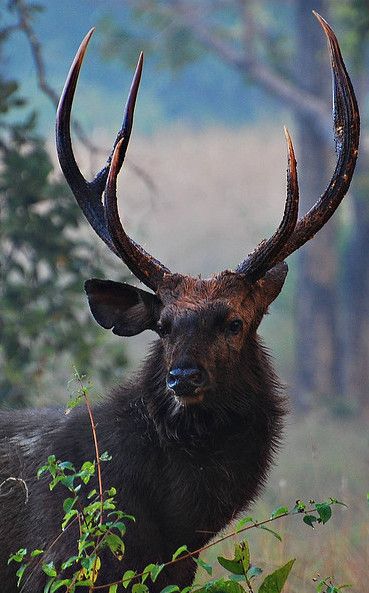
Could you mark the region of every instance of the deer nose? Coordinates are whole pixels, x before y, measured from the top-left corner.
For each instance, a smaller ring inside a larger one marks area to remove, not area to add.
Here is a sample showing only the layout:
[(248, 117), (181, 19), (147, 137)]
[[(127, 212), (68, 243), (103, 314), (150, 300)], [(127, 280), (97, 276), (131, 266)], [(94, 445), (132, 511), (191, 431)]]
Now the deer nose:
[(191, 395), (197, 388), (204, 387), (207, 382), (207, 374), (204, 368), (192, 366), (194, 367), (175, 367), (170, 370), (167, 377), (167, 387), (175, 392), (176, 396), (182, 396)]

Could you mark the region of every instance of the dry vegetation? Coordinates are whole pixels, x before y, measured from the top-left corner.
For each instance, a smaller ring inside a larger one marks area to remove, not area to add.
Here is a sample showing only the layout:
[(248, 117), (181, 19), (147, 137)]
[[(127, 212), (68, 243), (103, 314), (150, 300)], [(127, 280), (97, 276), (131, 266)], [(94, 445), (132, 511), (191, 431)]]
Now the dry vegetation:
[[(290, 417), (286, 431), (283, 447), (278, 457), (277, 463), (268, 481), (263, 497), (246, 513), (260, 519), (268, 517), (273, 509), (283, 504), (293, 507), (296, 500), (312, 498), (318, 501), (333, 497), (346, 502), (349, 508), (335, 507), (333, 517), (329, 523), (314, 529), (304, 524), (299, 516), (281, 519), (272, 526), (283, 537), (282, 542), (278, 542), (274, 537), (264, 532), (254, 530), (249, 533), (249, 541), (255, 563), (267, 570), (279, 566), (291, 558), (297, 558), (285, 593), (313, 593), (315, 589), (314, 578), (333, 576), (336, 584), (351, 584), (351, 593), (364, 593), (368, 590), (369, 534), (369, 511), (366, 495), (369, 488), (367, 478), (369, 437), (366, 425), (358, 422), (333, 420), (329, 415), (314, 413), (305, 418)], [(231, 542), (222, 548), (222, 553), (231, 557), (233, 547)], [(220, 551), (219, 546), (208, 553), (208, 559), (215, 560)]]
[[(204, 275), (235, 265), (264, 237), (272, 232), (282, 214), (285, 191), (286, 154), (282, 129), (241, 129), (233, 132), (220, 128), (199, 132), (179, 128), (148, 138), (133, 138), (128, 161), (142, 168), (154, 184), (155, 192), (129, 166), (120, 177), (119, 191), (121, 215), (129, 232), (173, 270)], [(332, 521), (324, 527), (313, 530), (295, 517), (280, 521), (279, 530), (283, 536), (283, 544), (266, 534), (253, 531), (250, 539), (255, 561), (270, 568), (292, 557), (298, 557), (287, 592), (304, 593), (315, 590), (313, 579), (319, 571), (321, 576), (333, 575), (339, 583), (351, 583), (353, 593), (368, 591), (367, 578), (369, 559), (368, 537), (369, 526), (366, 493), (369, 489), (367, 477), (369, 437), (366, 426), (350, 419), (333, 419), (326, 411), (303, 418), (289, 417), (283, 448), (262, 499), (250, 512), (258, 518), (266, 517), (277, 506), (284, 504), (292, 506), (297, 498), (322, 500), (330, 495), (348, 503), (349, 509), (338, 508)], [(292, 283), (289, 279), (283, 294), (273, 306), (272, 314), (263, 324), (263, 332), (276, 359), (280, 374), (289, 385), (288, 390), (293, 400), (293, 385), (290, 371), (293, 347), (293, 337), (291, 297)], [(129, 346), (133, 367), (142, 357), (150, 336), (140, 336), (123, 342)], [(113, 277), (118, 280), (121, 276), (118, 263)], [(219, 550), (209, 552), (214, 559)], [(103, 356), (110, 356), (107, 348)], [(104, 145), (110, 145), (104, 136)]]

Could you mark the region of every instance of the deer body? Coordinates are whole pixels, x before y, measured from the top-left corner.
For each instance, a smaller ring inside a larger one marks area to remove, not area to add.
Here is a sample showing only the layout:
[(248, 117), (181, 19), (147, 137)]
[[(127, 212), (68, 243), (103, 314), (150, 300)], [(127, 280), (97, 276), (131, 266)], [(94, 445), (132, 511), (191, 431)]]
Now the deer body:
[[(160, 343), (156, 345), (137, 381), (116, 390), (108, 400), (97, 406), (94, 412), (100, 449), (108, 451), (113, 458), (102, 466), (104, 488), (116, 486), (119, 507), (137, 518), (136, 524), (127, 524), (126, 554), (122, 562), (102, 556), (102, 570), (98, 582), (102, 584), (116, 580), (128, 569), (140, 570), (150, 562), (164, 562), (169, 560), (176, 549), (185, 543), (190, 551), (201, 547), (255, 497), (264, 481), (281, 434), (281, 422), (284, 411), (283, 399), (277, 392), (272, 371), (268, 382), (264, 386), (249, 384), (245, 377), (265, 372), (265, 355), (256, 341), (250, 370), (250, 358), (241, 359), (239, 370), (244, 377), (214, 397), (243, 397), (245, 404), (239, 412), (210, 407), (206, 413), (197, 406), (177, 410), (177, 418), (172, 406), (167, 404), (165, 363)], [(29, 497), (26, 505), (24, 489), (20, 483), (9, 483), (2, 489), (0, 522), (0, 561), (3, 593), (17, 592), (14, 566), (5, 567), (8, 556), (20, 547), (45, 549), (59, 535), (63, 500), (67, 495), (65, 491), (49, 491), (46, 481), (35, 479), (37, 468), (52, 453), (59, 459), (72, 461), (77, 467), (95, 456), (87, 412), (80, 407), (67, 416), (61, 411), (45, 411), (41, 413), (42, 433), (40, 429), (40, 416), (21, 411), (4, 413), (1, 426), (0, 481), (15, 475), (27, 482)], [(175, 583), (184, 586), (193, 580), (197, 565), (189, 558), (165, 570), (155, 585), (150, 585), (150, 592), (159, 592), (164, 586)], [(76, 530), (72, 528), (46, 556), (45, 561), (53, 560), (56, 566), (75, 553)], [(44, 586), (45, 576), (37, 570), (24, 591), (34, 593)], [(157, 381), (153, 386), (152, 377), (156, 375)], [(4, 465), (4, 457), (12, 463)]]
[[(108, 451), (113, 460), (103, 464), (103, 488), (117, 487), (120, 508), (136, 517), (138, 523), (126, 530), (126, 551), (121, 561), (103, 557), (98, 585), (119, 580), (126, 569), (142, 570), (149, 562), (167, 562), (178, 547), (185, 544), (191, 550), (197, 550), (253, 500), (264, 483), (281, 435), (285, 406), (271, 364), (257, 336), (258, 325), (282, 288), (288, 271), (284, 259), (316, 234), (331, 216), (348, 190), (356, 162), (359, 136), (359, 117), (355, 96), (334, 33), (324, 19), (317, 15), (329, 42), (334, 88), (334, 121), (338, 152), (338, 163), (328, 188), (309, 212), (298, 220), (298, 186), (295, 156), (291, 138), (286, 130), (288, 154), (287, 197), (282, 221), (273, 236), (260, 244), (234, 271), (228, 270), (205, 280), (171, 272), (127, 235), (119, 219), (116, 190), (117, 176), (125, 158), (133, 121), (133, 114), (142, 68), (142, 55), (135, 72), (121, 129), (106, 165), (90, 183), (83, 178), (73, 155), (70, 132), (70, 113), (79, 72), (92, 31), (84, 38), (70, 70), (57, 113), (57, 147), (60, 164), (76, 199), (94, 230), (111, 249), (152, 292), (123, 283), (93, 279), (84, 284), (92, 314), (99, 324), (119, 336), (131, 336), (150, 329), (159, 336), (148, 359), (136, 377), (96, 407), (95, 414), (100, 451)], [(21, 547), (46, 549), (44, 562), (53, 560), (59, 569), (60, 562), (75, 553), (76, 530), (69, 529), (58, 538), (63, 494), (49, 492), (46, 480), (36, 481), (35, 472), (50, 454), (79, 467), (84, 461), (95, 459), (88, 413), (77, 408), (67, 417), (53, 410), (6, 412), (0, 418), (0, 578), (3, 593), (16, 593), (15, 567), (6, 567), (8, 555)], [(167, 568), (149, 591), (156, 593), (167, 584), (189, 585), (193, 579), (196, 564), (189, 558)], [(41, 591), (46, 578), (38, 568), (24, 586), (24, 593)], [(57, 545), (48, 547), (58, 536)]]

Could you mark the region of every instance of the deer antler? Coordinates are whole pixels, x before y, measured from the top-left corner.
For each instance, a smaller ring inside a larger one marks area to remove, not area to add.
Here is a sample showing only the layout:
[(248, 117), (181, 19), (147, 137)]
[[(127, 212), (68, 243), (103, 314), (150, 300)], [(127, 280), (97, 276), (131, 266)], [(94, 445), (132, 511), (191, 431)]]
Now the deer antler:
[[(333, 112), (336, 147), (338, 154), (337, 164), (332, 178), (325, 192), (305, 216), (298, 220), (294, 229), (290, 232), (292, 226), (293, 216), (291, 212), (291, 224), (283, 225), (291, 199), (291, 193), (298, 192), (296, 171), (293, 166), (289, 170), (289, 181), (284, 219), (275, 235), (270, 239), (261, 243), (248, 258), (239, 265), (236, 271), (247, 274), (254, 281), (259, 278), (267, 271), (286, 258), (314, 236), (325, 224), (336, 210), (348, 190), (356, 164), (359, 142), (360, 122), (357, 102), (351, 82), (345, 67), (336, 36), (329, 25), (318, 13), (314, 12), (327, 38), (330, 52), (333, 81)], [(290, 161), (294, 160), (289, 147)]]
[[(352, 85), (344, 64), (337, 39), (327, 22), (318, 14), (314, 12), (328, 40), (333, 78), (333, 104), (335, 137), (338, 159), (333, 176), (326, 191), (305, 216), (297, 221), (299, 197), (296, 163), (292, 141), (285, 128), (288, 152), (287, 195), (283, 218), (277, 230), (269, 240), (261, 242), (251, 254), (236, 268), (236, 272), (244, 274), (253, 282), (260, 278), (269, 270), (299, 248), (319, 231), (333, 214), (348, 190), (355, 167), (358, 150), (360, 122), (357, 104)], [(73, 154), (70, 132), (70, 114), (79, 73), (88, 43), (94, 30), (93, 28), (83, 40), (71, 67), (58, 107), (56, 127), (57, 148), (60, 163), (66, 179), (87, 219), (96, 232), (114, 253), (124, 261), (137, 278), (155, 291), (165, 275), (171, 271), (149, 254), (126, 234), (119, 219), (116, 192), (116, 180), (124, 160), (132, 128), (134, 109), (142, 71), (143, 57), (141, 53), (133, 79), (125, 110), (122, 126), (117, 135), (112, 152), (105, 166), (91, 182), (86, 181), (79, 169)], [(105, 187), (105, 205), (101, 202)]]
[(298, 216), (299, 198), (299, 193), (295, 155), (292, 141), (287, 128), (284, 128), (287, 143), (288, 157), (287, 180), (287, 196), (283, 218), (277, 230), (269, 240), (261, 242), (250, 256), (236, 268), (236, 272), (245, 273), (252, 282), (261, 277), (272, 267), (270, 263), (279, 253), (293, 232), (295, 228)]
[(116, 145), (113, 155), (105, 191), (105, 212), (109, 234), (117, 251), (135, 276), (148, 286), (154, 290), (157, 289), (164, 275), (171, 272), (166, 267), (148, 253), (138, 244), (128, 236), (124, 230), (119, 217), (116, 192), (116, 182), (119, 171), (122, 158), (122, 152), (125, 151), (124, 144), (124, 137)]
[[(116, 178), (122, 166), (128, 145), (132, 128), (135, 103), (141, 77), (143, 61), (143, 54), (141, 53), (133, 78), (124, 114), (122, 126), (117, 135), (113, 148), (113, 152), (109, 157), (106, 164), (91, 182), (87, 181), (80, 171), (75, 159), (72, 148), (70, 128), (71, 110), (79, 73), (86, 50), (94, 29), (91, 29), (82, 42), (77, 52), (71, 67), (61, 96), (57, 112), (56, 125), (56, 142), (59, 161), (65, 177), (80, 207), (94, 230), (110, 249), (114, 253), (123, 260), (134, 274), (149, 287), (156, 290), (160, 281), (165, 273), (171, 273), (168, 269), (150, 255), (139, 245), (132, 240), (123, 230), (120, 222), (116, 204), (113, 195), (116, 185)], [(105, 209), (101, 198), (107, 185), (106, 203), (111, 206)], [(108, 177), (110, 168), (113, 173)], [(110, 166), (113, 159), (114, 165)]]

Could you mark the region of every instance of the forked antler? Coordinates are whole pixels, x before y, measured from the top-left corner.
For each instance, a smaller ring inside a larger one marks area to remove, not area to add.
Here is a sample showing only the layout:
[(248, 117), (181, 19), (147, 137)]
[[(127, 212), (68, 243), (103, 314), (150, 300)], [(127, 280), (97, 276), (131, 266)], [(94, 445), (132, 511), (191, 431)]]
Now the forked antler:
[[(315, 235), (324, 225), (334, 213), (348, 190), (355, 167), (358, 151), (360, 127), (360, 121), (356, 97), (342, 57), (337, 39), (330, 26), (318, 13), (314, 12), (326, 35), (330, 52), (333, 81), (333, 105), (334, 133), (338, 155), (337, 164), (332, 178), (325, 192), (305, 216), (298, 220), (295, 227), (290, 234), (286, 233), (286, 240), (284, 244), (278, 240), (279, 229), (269, 241), (261, 243), (248, 258), (239, 265), (236, 271), (247, 274), (250, 279), (254, 281), (264, 275), (266, 271), (285, 259)], [(297, 192), (297, 179), (296, 172), (291, 168), (290, 178), (296, 177), (292, 181)], [(291, 199), (287, 195), (286, 208)], [(275, 249), (276, 243), (280, 244), (280, 248)]]
[[(333, 104), (335, 137), (338, 159), (333, 176), (326, 191), (305, 216), (297, 221), (299, 196), (296, 163), (293, 146), (289, 133), (285, 130), (288, 151), (287, 194), (283, 218), (277, 230), (269, 240), (261, 242), (253, 252), (236, 268), (236, 272), (244, 274), (249, 281), (253, 282), (260, 278), (269, 270), (287, 257), (315, 235), (330, 218), (348, 190), (357, 159), (360, 123), (356, 98), (342, 58), (338, 42), (331, 28), (321, 16), (314, 12), (326, 35), (330, 51), (333, 80)], [(79, 73), (88, 43), (93, 32), (93, 28), (85, 37), (76, 55), (66, 81), (57, 112), (56, 133), (58, 156), (64, 175), (88, 221), (96, 232), (114, 253), (124, 261), (137, 278), (154, 290), (158, 288), (165, 274), (172, 272), (149, 254), (126, 234), (119, 219), (116, 191), (117, 176), (123, 164), (132, 128), (134, 109), (142, 71), (143, 57), (141, 53), (133, 79), (126, 106), (122, 126), (117, 135), (112, 152), (105, 166), (91, 182), (86, 181), (76, 163), (72, 149), (70, 131), (70, 114)], [(105, 189), (105, 204), (102, 197)]]
[[(117, 135), (113, 148), (113, 152), (109, 157), (106, 164), (90, 183), (83, 176), (75, 160), (72, 147), (70, 129), (71, 109), (80, 70), (87, 46), (95, 29), (91, 29), (82, 42), (78, 50), (71, 67), (62, 93), (57, 112), (56, 123), (56, 142), (59, 161), (65, 177), (84, 214), (94, 230), (113, 252), (124, 261), (137, 278), (155, 291), (165, 273), (170, 271), (131, 239), (123, 230), (120, 223), (116, 202), (112, 197), (112, 190), (115, 194), (116, 178), (122, 166), (128, 145), (132, 128), (135, 103), (142, 73), (143, 57), (141, 52), (132, 82), (124, 113), (122, 126)], [(109, 208), (104, 207), (102, 197), (106, 184), (108, 189), (106, 199), (109, 204)], [(107, 180), (112, 158), (114, 162), (108, 184)]]

